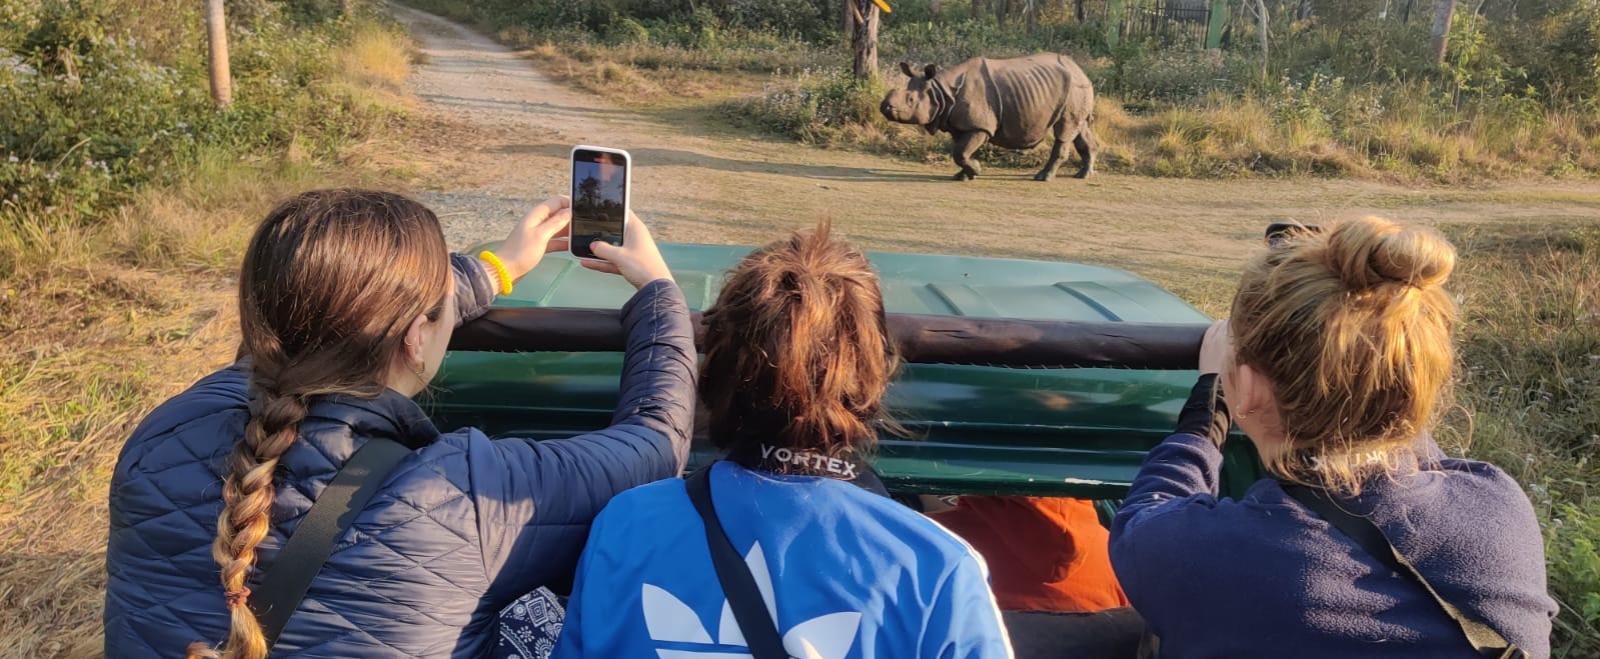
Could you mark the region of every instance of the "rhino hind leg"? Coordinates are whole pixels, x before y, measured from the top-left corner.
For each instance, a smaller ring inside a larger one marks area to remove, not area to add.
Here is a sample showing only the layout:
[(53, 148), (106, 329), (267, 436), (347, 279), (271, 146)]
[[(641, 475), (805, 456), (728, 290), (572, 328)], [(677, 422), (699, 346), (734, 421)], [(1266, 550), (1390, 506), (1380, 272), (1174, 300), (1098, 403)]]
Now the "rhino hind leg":
[(1065, 148), (1069, 138), (1057, 131), (1049, 158), (1043, 167), (1033, 178), (1037, 181), (1050, 181), (1054, 179), (1062, 162)]
[(1096, 155), (1098, 148), (1097, 140), (1088, 125), (1084, 125), (1074, 140), (1074, 145), (1081, 161), (1081, 166), (1075, 177), (1083, 180), (1093, 173)]
[(1077, 144), (1081, 137), (1081, 131), (1087, 127), (1067, 116), (1062, 116), (1052, 127), (1052, 133), (1054, 140), (1048, 160), (1043, 167), (1033, 178), (1038, 181), (1050, 181), (1055, 178), (1064, 160), (1066, 153), (1066, 148), (1069, 143)]
[(956, 164), (962, 169), (953, 176), (953, 180), (971, 180), (976, 178), (980, 172), (981, 166), (972, 156), (989, 138), (989, 134), (979, 131), (957, 134), (953, 140), (952, 157)]

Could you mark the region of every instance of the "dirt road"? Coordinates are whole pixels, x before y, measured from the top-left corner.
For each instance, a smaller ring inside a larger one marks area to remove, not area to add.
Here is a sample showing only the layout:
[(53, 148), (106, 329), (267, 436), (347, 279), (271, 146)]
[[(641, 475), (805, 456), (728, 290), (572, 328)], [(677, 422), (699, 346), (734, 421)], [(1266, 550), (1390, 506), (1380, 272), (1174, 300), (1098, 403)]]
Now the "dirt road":
[(1592, 183), (1537, 183), (1455, 188), (1408, 188), (1374, 182), (1314, 179), (1191, 180), (1100, 174), (1086, 181), (1064, 178), (1047, 184), (1030, 180), (1031, 171), (990, 168), (977, 182), (950, 182), (953, 164), (921, 165), (863, 153), (824, 150), (734, 131), (708, 121), (622, 110), (598, 97), (565, 86), (540, 73), (534, 63), (464, 27), (409, 8), (394, 7), (395, 15), (414, 31), (428, 60), (416, 68), (412, 85), (424, 111), (446, 129), (424, 138), (419, 157), (437, 176), (420, 195), (443, 215), (453, 245), (500, 237), (511, 220), (536, 199), (567, 189), (567, 155), (572, 144), (589, 143), (627, 148), (636, 158), (635, 207), (664, 241), (756, 244), (828, 216), (849, 236), (875, 249), (1080, 261), (1128, 268), (1188, 296), (1224, 283), (1269, 222), (1289, 218), (1312, 222), (1365, 213), (1432, 223), (1524, 220), (1593, 222), (1600, 218), (1600, 185)]

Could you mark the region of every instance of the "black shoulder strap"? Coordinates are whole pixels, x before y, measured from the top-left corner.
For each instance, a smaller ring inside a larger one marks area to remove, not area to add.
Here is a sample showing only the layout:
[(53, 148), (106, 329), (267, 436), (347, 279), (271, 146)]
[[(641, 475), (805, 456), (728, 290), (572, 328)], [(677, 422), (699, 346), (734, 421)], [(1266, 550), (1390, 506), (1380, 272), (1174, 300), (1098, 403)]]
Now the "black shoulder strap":
[(710, 485), (711, 465), (696, 472), (686, 479), (688, 496), (704, 522), (707, 540), (716, 573), (729, 605), (754, 659), (788, 659), (788, 654), (753, 576), (743, 558), (732, 545), (717, 517), (711, 500)]
[(397, 442), (380, 437), (368, 440), (350, 457), (317, 499), (259, 581), (260, 587), (250, 593), (249, 604), (258, 616), (269, 652), (332, 552), (335, 544), (374, 495), (385, 478), (411, 450)]
[(1524, 659), (1529, 656), (1525, 651), (1510, 643), (1494, 629), (1470, 616), (1442, 597), (1407, 558), (1401, 554), (1371, 520), (1356, 515), (1344, 509), (1323, 490), (1295, 484), (1281, 483), (1285, 492), (1353, 540), (1369, 554), (1376, 558), (1388, 568), (1419, 585), (1461, 629), (1468, 642), (1483, 656), (1505, 659)]

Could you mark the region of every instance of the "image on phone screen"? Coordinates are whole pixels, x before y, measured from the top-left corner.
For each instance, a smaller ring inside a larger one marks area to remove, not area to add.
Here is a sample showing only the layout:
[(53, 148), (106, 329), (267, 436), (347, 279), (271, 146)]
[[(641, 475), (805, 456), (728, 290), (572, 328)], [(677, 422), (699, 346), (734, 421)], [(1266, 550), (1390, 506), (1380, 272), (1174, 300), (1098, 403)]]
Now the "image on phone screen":
[(620, 154), (579, 149), (573, 153), (573, 176), (571, 238), (571, 252), (581, 258), (594, 258), (590, 244), (597, 239), (619, 246), (623, 245), (626, 205), (627, 164), (624, 156)]

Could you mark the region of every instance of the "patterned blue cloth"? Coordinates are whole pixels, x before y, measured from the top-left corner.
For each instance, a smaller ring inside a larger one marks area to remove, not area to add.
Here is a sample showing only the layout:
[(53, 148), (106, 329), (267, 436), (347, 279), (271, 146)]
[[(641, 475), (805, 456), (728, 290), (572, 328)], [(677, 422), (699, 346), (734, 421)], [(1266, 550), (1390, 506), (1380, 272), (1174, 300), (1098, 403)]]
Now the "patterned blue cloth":
[(493, 659), (548, 659), (561, 632), (565, 615), (565, 610), (559, 598), (547, 589), (540, 588), (518, 599), (501, 612), (499, 620), (499, 639), (493, 655)]

